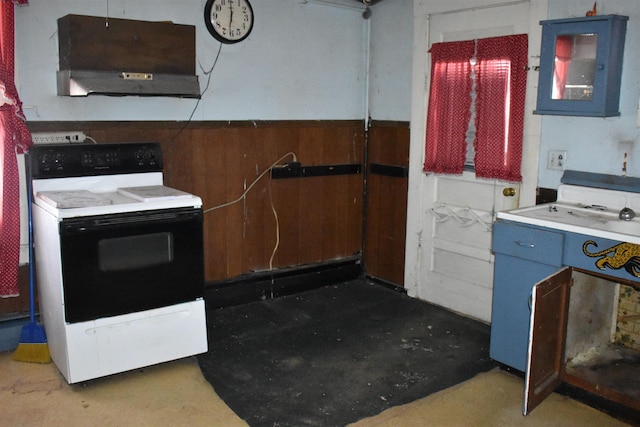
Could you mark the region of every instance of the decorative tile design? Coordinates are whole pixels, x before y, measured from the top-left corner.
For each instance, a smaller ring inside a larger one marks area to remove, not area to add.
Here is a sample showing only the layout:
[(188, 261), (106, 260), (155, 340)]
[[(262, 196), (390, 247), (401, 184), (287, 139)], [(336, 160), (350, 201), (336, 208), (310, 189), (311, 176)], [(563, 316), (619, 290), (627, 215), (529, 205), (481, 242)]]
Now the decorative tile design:
[(616, 329), (615, 338), (615, 342), (636, 350), (640, 350), (640, 291), (631, 286), (620, 284), (620, 290)]

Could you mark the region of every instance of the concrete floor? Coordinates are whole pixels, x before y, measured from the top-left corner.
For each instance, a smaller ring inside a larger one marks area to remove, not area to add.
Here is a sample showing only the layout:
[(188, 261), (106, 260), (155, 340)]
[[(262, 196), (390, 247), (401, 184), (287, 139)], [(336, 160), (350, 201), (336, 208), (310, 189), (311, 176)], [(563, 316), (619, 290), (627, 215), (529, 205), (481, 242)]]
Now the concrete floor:
[[(137, 426), (248, 426), (219, 397), (202, 375), (195, 357), (180, 360), (71, 386), (66, 383), (53, 364), (38, 364), (12, 361), (10, 353), (0, 353), (0, 403), (2, 425), (21, 426)], [(408, 404), (392, 408), (382, 413), (355, 423), (354, 427), (415, 426), (579, 426), (623, 426), (627, 425), (601, 412), (563, 396), (554, 394), (526, 417), (521, 416), (522, 380), (508, 373), (496, 369), (479, 375), (471, 380)]]

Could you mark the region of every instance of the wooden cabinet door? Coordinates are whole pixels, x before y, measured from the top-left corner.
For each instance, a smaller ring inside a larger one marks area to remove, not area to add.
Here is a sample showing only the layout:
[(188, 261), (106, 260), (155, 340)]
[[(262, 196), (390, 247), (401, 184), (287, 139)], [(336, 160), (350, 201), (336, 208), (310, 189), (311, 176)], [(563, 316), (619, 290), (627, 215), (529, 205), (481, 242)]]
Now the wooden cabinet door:
[(529, 334), (529, 346), (525, 376), (525, 390), (523, 410), (525, 416), (554, 391), (561, 382), (564, 374), (564, 353), (572, 269), (567, 267), (535, 284), (532, 292), (530, 329)]

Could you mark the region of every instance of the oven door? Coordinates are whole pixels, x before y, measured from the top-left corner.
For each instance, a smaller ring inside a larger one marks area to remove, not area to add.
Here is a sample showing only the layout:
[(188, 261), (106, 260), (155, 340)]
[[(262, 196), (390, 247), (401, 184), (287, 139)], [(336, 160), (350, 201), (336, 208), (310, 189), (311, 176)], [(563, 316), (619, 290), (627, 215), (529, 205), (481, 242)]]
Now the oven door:
[(66, 219), (60, 223), (60, 231), (65, 319), (68, 323), (80, 322), (167, 306), (195, 300), (203, 296), (204, 271), (203, 260), (202, 208), (186, 208), (116, 214)]

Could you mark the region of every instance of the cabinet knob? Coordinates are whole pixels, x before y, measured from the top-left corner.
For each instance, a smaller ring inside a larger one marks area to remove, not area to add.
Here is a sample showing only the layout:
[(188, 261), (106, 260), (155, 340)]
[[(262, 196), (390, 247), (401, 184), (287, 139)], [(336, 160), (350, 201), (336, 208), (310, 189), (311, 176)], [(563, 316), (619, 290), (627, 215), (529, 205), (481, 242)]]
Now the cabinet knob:
[(506, 197), (511, 197), (515, 196), (516, 192), (516, 190), (515, 189), (511, 187), (508, 187), (503, 189), (503, 195)]

